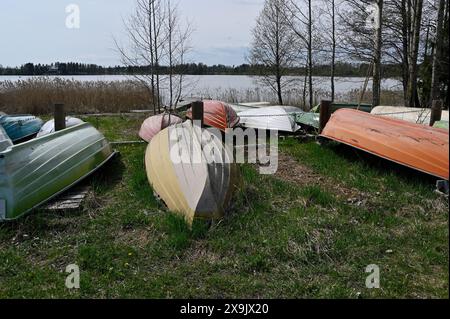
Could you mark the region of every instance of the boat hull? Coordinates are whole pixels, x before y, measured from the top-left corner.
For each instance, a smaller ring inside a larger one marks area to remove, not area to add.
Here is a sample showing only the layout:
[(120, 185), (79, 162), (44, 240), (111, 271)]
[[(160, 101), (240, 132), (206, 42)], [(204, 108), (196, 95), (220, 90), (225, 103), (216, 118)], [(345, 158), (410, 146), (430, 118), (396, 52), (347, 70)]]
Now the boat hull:
[(354, 110), (339, 110), (333, 114), (321, 135), (323, 137), (340, 142), (414, 169), (447, 180), (449, 179), (449, 132), (445, 130), (374, 115)]
[[(203, 102), (204, 108), (204, 124), (208, 126), (217, 128), (224, 132), (225, 132), (227, 128), (233, 128), (239, 123), (240, 119), (232, 107), (225, 103), (218, 101), (207, 100)], [(189, 109), (186, 115), (189, 119), (192, 119), (192, 109)]]
[[(413, 123), (420, 124), (429, 125), (431, 120), (431, 109), (417, 108), (398, 107), (392, 106), (377, 106), (372, 110), (371, 114), (375, 115), (384, 116)], [(449, 111), (442, 111), (442, 121), (449, 121)]]
[(184, 121), (179, 117), (172, 114), (162, 114), (153, 116), (146, 119), (143, 123), (139, 132), (140, 138), (147, 142), (150, 142), (156, 134), (157, 134), (162, 130), (172, 125), (180, 124)]
[[(55, 132), (55, 124), (54, 119), (47, 121), (42, 127), (37, 135), (37, 137), (39, 137), (47, 135)], [(72, 117), (66, 117), (65, 122), (65, 128), (67, 128), (84, 123), (85, 122), (80, 119)]]
[(39, 118), (29, 115), (23, 115), (13, 116), (8, 115), (0, 117), (0, 124), (1, 124), (12, 141), (15, 142), (31, 137), (37, 134), (43, 125), (43, 121)]
[(103, 135), (87, 122), (70, 128), (11, 147), (0, 153), (0, 199), (3, 209), (0, 213), (0, 220), (10, 220), (18, 218), (69, 188), (82, 179), (86, 177), (100, 167), (115, 154)]
[(245, 127), (248, 128), (277, 131), (283, 132), (294, 133), (300, 129), (300, 126), (296, 124), (294, 114), (300, 110), (298, 108), (285, 106), (271, 106), (273, 107), (268, 107), (245, 111), (238, 114), (241, 119), (240, 124)]
[[(218, 219), (223, 217), (227, 209), (238, 180), (238, 170), (236, 164), (232, 163), (231, 158), (222, 143), (221, 137), (217, 136), (214, 140), (215, 148), (225, 154), (222, 161), (208, 163), (204, 152), (201, 148), (200, 135), (188, 120), (187, 122), (167, 128), (154, 137), (148, 146), (145, 157), (146, 170), (149, 182), (155, 191), (167, 206), (169, 210), (184, 216), (188, 224), (192, 224), (194, 218), (213, 219)], [(175, 157), (182, 152), (184, 161)]]

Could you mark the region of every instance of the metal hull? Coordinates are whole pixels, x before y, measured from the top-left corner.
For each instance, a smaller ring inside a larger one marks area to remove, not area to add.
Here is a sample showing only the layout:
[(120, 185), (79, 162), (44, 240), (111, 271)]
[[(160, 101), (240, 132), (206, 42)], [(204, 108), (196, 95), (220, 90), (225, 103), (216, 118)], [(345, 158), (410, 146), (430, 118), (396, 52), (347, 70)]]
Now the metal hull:
[[(188, 120), (187, 122), (170, 127), (162, 131), (152, 139), (146, 151), (145, 162), (148, 179), (154, 190), (161, 198), (171, 211), (183, 215), (188, 223), (192, 224), (194, 218), (215, 219), (223, 217), (232, 196), (233, 191), (236, 185), (238, 173), (236, 164), (231, 163), (230, 157), (219, 137), (214, 140), (214, 146), (224, 154), (223, 161), (210, 163), (206, 160), (204, 151), (201, 147), (200, 134)], [(179, 162), (175, 156), (182, 148), (185, 160)]]
[(7, 115), (0, 117), (0, 123), (3, 127), (10, 138), (14, 142), (19, 141), (31, 136), (37, 134), (41, 128), (43, 124), (42, 120), (36, 117), (29, 115), (21, 115), (13, 116)]
[(340, 110), (333, 114), (322, 133), (323, 137), (343, 143), (392, 161), (429, 174), (444, 179), (449, 180), (449, 132), (445, 130), (388, 118), (373, 115), (359, 111), (351, 110)]
[[(204, 101), (204, 124), (208, 126), (217, 128), (224, 132), (228, 128), (234, 128), (238, 124), (240, 119), (232, 107), (225, 103), (218, 101), (211, 101), (207, 100), (209, 101)], [(192, 109), (188, 110), (186, 117), (192, 119)]]
[(0, 153), (0, 201), (3, 208), (0, 212), (0, 220), (9, 220), (18, 218), (26, 213), (57, 195), (93, 172), (115, 154), (103, 135), (87, 122), (46, 136), (34, 139), (28, 142), (10, 147)]
[(237, 113), (241, 119), (240, 124), (247, 128), (253, 128), (257, 129), (270, 130), (294, 133), (301, 128), (295, 123), (295, 113), (299, 111), (298, 108), (286, 106), (273, 106), (271, 107), (266, 107)]

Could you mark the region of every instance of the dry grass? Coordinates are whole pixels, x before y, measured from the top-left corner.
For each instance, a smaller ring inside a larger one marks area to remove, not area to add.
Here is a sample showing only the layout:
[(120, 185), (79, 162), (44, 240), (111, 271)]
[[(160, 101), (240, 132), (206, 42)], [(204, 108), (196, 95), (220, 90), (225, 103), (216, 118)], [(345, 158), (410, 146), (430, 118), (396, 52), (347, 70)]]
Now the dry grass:
[(0, 110), (12, 114), (22, 113), (41, 114), (48, 114), (52, 112), (54, 103), (64, 103), (68, 112), (73, 113), (93, 113), (104, 112), (113, 113), (125, 112), (135, 109), (147, 109), (151, 103), (151, 94), (146, 88), (133, 81), (123, 81), (109, 82), (105, 81), (83, 82), (74, 80), (58, 79), (53, 79), (45, 78), (34, 78), (15, 82), (9, 81), (0, 82)]

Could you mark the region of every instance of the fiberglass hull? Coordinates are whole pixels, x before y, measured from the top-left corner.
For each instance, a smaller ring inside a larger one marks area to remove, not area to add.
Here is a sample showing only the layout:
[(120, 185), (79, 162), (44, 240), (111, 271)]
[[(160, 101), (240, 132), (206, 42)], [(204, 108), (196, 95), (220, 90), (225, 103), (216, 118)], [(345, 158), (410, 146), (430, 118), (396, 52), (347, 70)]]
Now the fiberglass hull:
[(321, 135), (326, 138), (340, 142), (392, 161), (446, 180), (449, 180), (449, 132), (445, 130), (394, 119), (373, 115), (359, 111), (343, 109), (334, 113)]

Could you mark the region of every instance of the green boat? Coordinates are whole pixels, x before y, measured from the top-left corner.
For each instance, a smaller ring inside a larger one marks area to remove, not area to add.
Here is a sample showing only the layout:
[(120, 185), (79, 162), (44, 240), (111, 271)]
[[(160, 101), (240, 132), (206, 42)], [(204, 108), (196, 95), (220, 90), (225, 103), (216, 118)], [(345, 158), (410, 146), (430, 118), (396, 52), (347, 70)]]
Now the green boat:
[(447, 121), (439, 121), (434, 124), (434, 127), (439, 128), (445, 129), (449, 130), (449, 122)]
[(319, 129), (320, 114), (311, 112), (297, 112), (295, 115), (296, 121), (298, 124), (316, 129)]
[(68, 189), (81, 180), (95, 171), (114, 156), (114, 152), (104, 136), (88, 123), (83, 123), (66, 129), (16, 145), (12, 144), (4, 130), (0, 131), (0, 221), (17, 219), (27, 213)]

